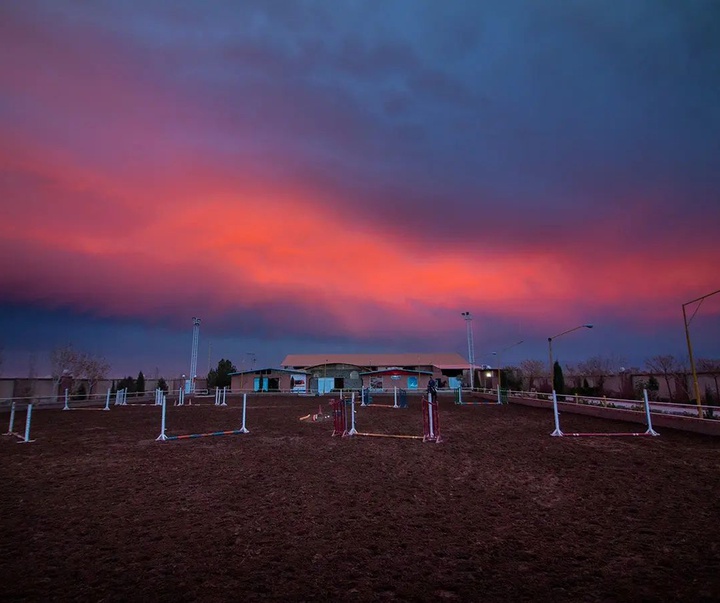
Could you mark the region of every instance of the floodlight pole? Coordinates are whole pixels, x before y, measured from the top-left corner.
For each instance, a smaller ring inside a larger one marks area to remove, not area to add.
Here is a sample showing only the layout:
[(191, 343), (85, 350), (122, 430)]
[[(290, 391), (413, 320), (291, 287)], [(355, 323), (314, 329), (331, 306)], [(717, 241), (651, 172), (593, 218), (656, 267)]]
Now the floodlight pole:
[(698, 381), (689, 331), (689, 322), (691, 322), (699, 308), (699, 306), (688, 322), (686, 311), (686, 306), (698, 302), (702, 303), (703, 300), (720, 292), (720, 290), (716, 290), (716, 291), (682, 304), (682, 308), (684, 323), (687, 344), (689, 357), (693, 379), (693, 384), (698, 412), (698, 418), (702, 418), (702, 407)]
[(594, 324), (583, 324), (567, 330), (551, 337), (548, 337), (549, 359), (550, 364), (549, 368), (550, 376), (550, 382), (551, 391), (555, 391), (554, 380), (554, 374), (552, 344), (553, 339), (555, 339), (561, 336), (582, 328), (592, 329)]
[(193, 329), (192, 344), (191, 357), (190, 374), (191, 386), (190, 388), (191, 392), (195, 392), (195, 382), (197, 371), (198, 351), (200, 320), (201, 318), (193, 317)]
[(475, 363), (474, 352), (474, 346), (472, 326), (472, 316), (470, 312), (462, 312), (461, 314), (464, 318), (466, 322), (468, 347), (468, 360), (470, 367), (470, 386), (471, 390), (474, 390), (474, 367)]

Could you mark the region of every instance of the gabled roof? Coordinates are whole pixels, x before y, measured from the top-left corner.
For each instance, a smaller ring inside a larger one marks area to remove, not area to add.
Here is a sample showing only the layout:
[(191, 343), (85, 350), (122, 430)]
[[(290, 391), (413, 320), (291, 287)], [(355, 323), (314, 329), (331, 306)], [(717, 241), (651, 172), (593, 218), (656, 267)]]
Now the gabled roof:
[(470, 369), (468, 362), (456, 353), (388, 353), (336, 354), (328, 353), (326, 354), (293, 354), (287, 355), (280, 365), (284, 367), (308, 367), (321, 366), (327, 364), (346, 364), (361, 367), (381, 366), (390, 367), (417, 366), (435, 366), (439, 368), (456, 369)]
[(230, 373), (227, 375), (232, 376), (246, 374), (252, 374), (257, 373), (263, 371), (269, 371), (273, 373), (282, 373), (305, 374), (309, 374), (307, 371), (291, 369), (279, 368), (266, 367), (268, 368), (258, 368), (250, 370), (240, 371)]
[(391, 367), (382, 370), (370, 371), (360, 373), (360, 376), (385, 374), (386, 375), (398, 374), (407, 375), (433, 375), (433, 372), (431, 371), (409, 370), (397, 367)]

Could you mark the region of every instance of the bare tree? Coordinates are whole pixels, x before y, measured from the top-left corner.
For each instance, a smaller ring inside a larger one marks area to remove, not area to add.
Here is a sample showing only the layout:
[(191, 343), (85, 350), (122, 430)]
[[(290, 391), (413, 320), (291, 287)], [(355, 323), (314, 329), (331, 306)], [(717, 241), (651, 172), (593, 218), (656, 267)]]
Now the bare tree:
[(566, 364), (565, 366), (564, 373), (567, 377), (571, 384), (573, 389), (577, 390), (582, 387), (582, 374), (579, 369), (578, 365)]
[(578, 364), (578, 370), (584, 376), (592, 378), (594, 386), (597, 390), (598, 395), (602, 395), (604, 390), (604, 383), (607, 376), (613, 374), (613, 365), (615, 360), (601, 356), (594, 356), (585, 361)]
[(715, 386), (716, 403), (720, 402), (720, 390), (718, 387), (718, 379), (720, 376), (720, 360), (716, 359), (698, 359), (697, 365), (700, 371), (713, 377)]
[(68, 344), (56, 347), (50, 352), (51, 375), (53, 379), (53, 388), (57, 397), (58, 393), (58, 388), (64, 377), (69, 376), (77, 378), (82, 371), (82, 361), (83, 355)]
[(76, 377), (85, 379), (88, 384), (88, 396), (92, 395), (94, 387), (98, 382), (106, 377), (110, 369), (110, 365), (106, 362), (104, 358), (95, 358), (85, 352), (79, 357)]
[(691, 388), (689, 385), (689, 376), (691, 375), (691, 371), (689, 367), (689, 361), (687, 357), (681, 359), (677, 359), (673, 373), (675, 384), (675, 389), (676, 399), (679, 401), (688, 401), (693, 397), (691, 394)]
[(677, 370), (678, 362), (673, 355), (660, 355), (646, 359), (645, 363), (647, 368), (652, 372), (663, 376), (668, 390), (669, 401), (673, 403), (673, 393), (670, 384), (670, 377), (675, 375)]
[(521, 362), (520, 367), (524, 381), (527, 381), (527, 387), (528, 391), (532, 390), (535, 386), (535, 380), (540, 376), (545, 374), (545, 363), (539, 360), (528, 359)]

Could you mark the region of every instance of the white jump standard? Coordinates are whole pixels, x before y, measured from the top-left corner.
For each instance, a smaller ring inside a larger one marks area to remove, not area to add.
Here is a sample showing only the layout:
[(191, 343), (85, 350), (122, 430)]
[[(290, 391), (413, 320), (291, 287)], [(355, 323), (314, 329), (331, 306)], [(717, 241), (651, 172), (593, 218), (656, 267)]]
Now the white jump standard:
[(25, 430), (24, 435), (13, 431), (14, 427), (14, 424), (16, 408), (15, 402), (13, 400), (11, 407), (8, 431), (4, 435), (14, 436), (20, 439), (20, 443), (30, 443), (36, 441), (30, 439), (30, 434), (32, 410), (33, 405), (30, 402), (27, 406), (26, 412)]

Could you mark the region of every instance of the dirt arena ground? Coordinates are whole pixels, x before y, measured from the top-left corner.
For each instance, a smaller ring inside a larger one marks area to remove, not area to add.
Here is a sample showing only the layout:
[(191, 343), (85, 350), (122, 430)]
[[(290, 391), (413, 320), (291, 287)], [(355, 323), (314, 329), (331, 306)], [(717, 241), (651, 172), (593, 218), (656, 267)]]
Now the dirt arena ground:
[[(115, 407), (109, 412), (39, 410), (33, 416), (33, 444), (19, 444), (11, 436), (0, 437), (2, 537), (0, 541), (0, 581), (3, 601), (546, 601), (719, 601), (720, 593), (720, 441), (711, 437), (664, 430), (658, 438), (552, 438), (552, 415), (548, 410), (514, 406), (459, 407), (441, 397), (442, 444), (391, 438), (330, 438), (331, 424), (299, 421), (328, 399), (254, 395), (248, 398), (247, 434), (158, 443), (160, 409), (153, 407)], [(232, 397), (226, 409), (207, 405), (168, 409), (168, 434), (235, 429), (240, 426), (240, 402)], [(357, 408), (358, 430), (402, 434), (422, 434), (420, 400), (410, 398), (411, 409)], [(562, 417), (564, 431), (633, 431), (638, 427), (569, 414)], [(3, 432), (9, 415), (1, 414)], [(15, 423), (24, 425), (23, 412)]]

